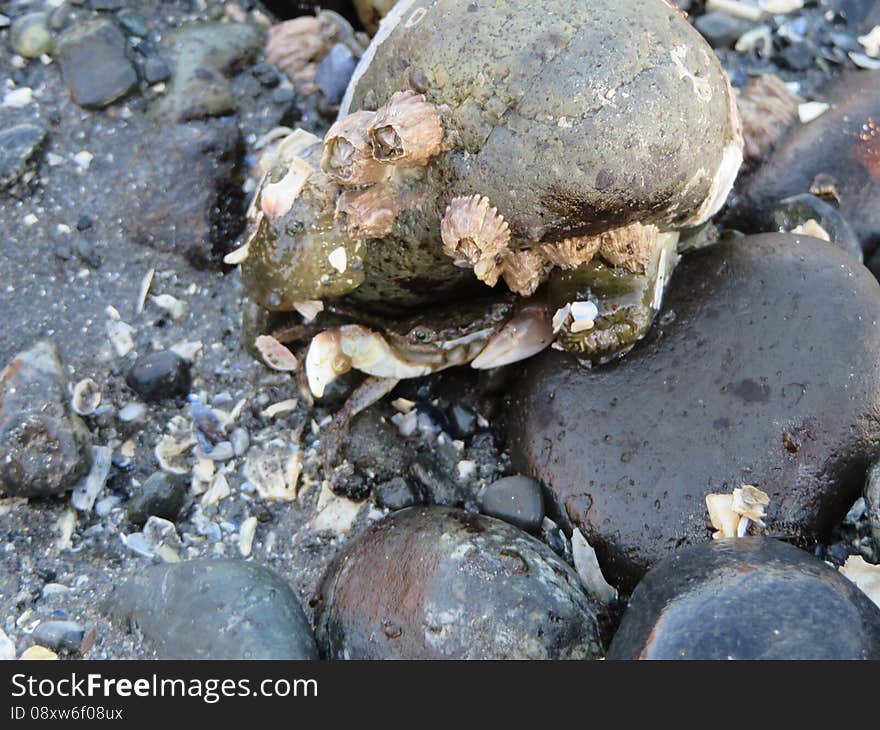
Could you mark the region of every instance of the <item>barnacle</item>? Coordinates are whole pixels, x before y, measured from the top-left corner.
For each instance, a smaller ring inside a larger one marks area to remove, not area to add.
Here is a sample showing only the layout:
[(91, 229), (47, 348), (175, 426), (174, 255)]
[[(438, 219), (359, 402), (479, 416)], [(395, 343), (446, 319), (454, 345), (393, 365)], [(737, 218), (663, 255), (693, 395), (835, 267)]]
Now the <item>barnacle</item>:
[(440, 152), (443, 135), (443, 129), (439, 112), (435, 106), (427, 101), (424, 96), (411, 91), (395, 93), (384, 106), (377, 111), (368, 132), (372, 145), (374, 158), (382, 162), (396, 164), (426, 165), (431, 158)]
[(485, 196), (475, 195), (471, 196), (454, 198), (450, 203), (441, 221), (441, 235), (445, 253), (455, 260), (456, 265), (473, 267), (476, 277), (493, 287), (501, 275), (504, 258), (503, 254), (507, 252), (510, 239), (509, 227), (507, 223)]
[(788, 88), (776, 75), (764, 74), (751, 81), (740, 93), (737, 104), (742, 126), (744, 142), (744, 159), (749, 162), (759, 159), (780, 137), (783, 131), (797, 118), (798, 104), (803, 100)]
[(266, 47), (266, 59), (268, 63), (278, 66), (292, 81), (311, 81), (314, 77), (318, 62), (329, 52), (339, 32), (338, 26), (326, 16), (310, 16), (306, 15), (271, 26)]
[(337, 200), (335, 217), (344, 226), (349, 235), (355, 238), (377, 238), (390, 234), (396, 217), (405, 204), (404, 199), (397, 195), (393, 186), (389, 184), (378, 184), (364, 189), (344, 191)]
[(658, 228), (652, 225), (644, 226), (637, 223), (626, 227), (612, 230), (600, 235), (598, 255), (610, 265), (622, 267), (634, 273), (644, 274), (656, 248), (659, 232)]
[(582, 265), (591, 261), (599, 250), (600, 238), (596, 236), (584, 236), (580, 237), (567, 238), (557, 243), (544, 244), (541, 248), (541, 252), (548, 262), (561, 269), (575, 269)]
[(509, 289), (518, 295), (526, 297), (532, 295), (544, 280), (552, 267), (539, 252), (531, 249), (510, 250), (504, 253), (501, 268), (503, 278)]
[(388, 170), (373, 159), (372, 147), (368, 135), (368, 130), (375, 116), (375, 112), (365, 111), (358, 111), (341, 118), (332, 125), (325, 136), (321, 166), (324, 171), (342, 184), (355, 186), (377, 182), (387, 177)]

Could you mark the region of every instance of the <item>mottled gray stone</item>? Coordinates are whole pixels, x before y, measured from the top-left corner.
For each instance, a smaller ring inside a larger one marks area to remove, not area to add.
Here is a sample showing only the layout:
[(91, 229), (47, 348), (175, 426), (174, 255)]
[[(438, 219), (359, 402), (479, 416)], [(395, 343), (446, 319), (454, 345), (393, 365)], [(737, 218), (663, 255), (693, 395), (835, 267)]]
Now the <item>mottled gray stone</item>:
[(91, 451), (88, 432), (80, 418), (71, 410), (66, 377), (57, 348), (51, 341), (43, 341), (15, 357), (0, 375), (0, 491), (13, 496), (42, 497), (60, 494), (72, 488), (91, 466)]
[(316, 659), (317, 653), (311, 628), (294, 593), (286, 582), (272, 570), (258, 564), (239, 560), (191, 560), (175, 564), (153, 565), (133, 576), (119, 589), (113, 599), (111, 609), (118, 618), (128, 618), (162, 659)]
[(322, 582), (316, 632), (324, 657), (332, 659), (590, 659), (602, 655), (595, 604), (583, 591), (576, 574), (544, 544), (505, 522), (444, 507), (414, 507), (397, 512), (372, 526), (365, 533), (347, 543), (328, 570)]

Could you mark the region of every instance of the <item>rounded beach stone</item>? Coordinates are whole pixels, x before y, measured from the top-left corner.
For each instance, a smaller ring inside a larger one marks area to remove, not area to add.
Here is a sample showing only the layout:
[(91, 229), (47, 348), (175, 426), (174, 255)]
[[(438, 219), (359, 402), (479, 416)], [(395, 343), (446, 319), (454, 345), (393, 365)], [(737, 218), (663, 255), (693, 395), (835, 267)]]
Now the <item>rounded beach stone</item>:
[(578, 527), (597, 552), (606, 579), (623, 589), (631, 588), (651, 565), (684, 544), (704, 542), (711, 536), (704, 496), (752, 483), (771, 495), (766, 521), (771, 531), (807, 539), (827, 535), (858, 497), (864, 474), (880, 445), (880, 372), (872, 365), (880, 356), (880, 286), (867, 270), (842, 250), (819, 239), (783, 234), (767, 234), (726, 242), (685, 255), (673, 277), (663, 308), (650, 334), (622, 360), (591, 369), (570, 355), (552, 351), (524, 363), (508, 406), (510, 447), (514, 467), (544, 483), (560, 524)]
[(594, 603), (584, 592), (574, 571), (544, 544), (505, 522), (444, 507), (413, 507), (395, 513), (370, 527), (365, 533), (347, 544), (329, 568), (322, 582), (316, 630), (319, 646), (327, 659), (585, 659), (599, 657), (602, 651)]
[(808, 553), (780, 541), (766, 538), (729, 538), (675, 552), (650, 571), (636, 589), (609, 651), (608, 659), (786, 660), (795, 659), (824, 659), (843, 660), (880, 658), (880, 609), (850, 581)]

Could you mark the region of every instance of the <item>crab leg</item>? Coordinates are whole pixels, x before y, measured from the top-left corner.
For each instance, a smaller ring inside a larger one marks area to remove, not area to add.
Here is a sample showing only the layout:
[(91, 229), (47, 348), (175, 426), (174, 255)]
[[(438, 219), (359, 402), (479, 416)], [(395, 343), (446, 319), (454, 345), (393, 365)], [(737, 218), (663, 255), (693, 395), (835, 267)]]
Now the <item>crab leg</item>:
[(331, 478), (337, 454), (342, 443), (346, 440), (351, 421), (355, 416), (375, 403), (392, 391), (400, 380), (396, 378), (369, 377), (359, 386), (352, 393), (344, 404), (334, 416), (325, 436), (323, 447), (323, 462), (325, 477)]
[(554, 338), (551, 322), (545, 307), (537, 304), (525, 307), (490, 338), (486, 345), (471, 363), (474, 369), (489, 369), (513, 363), (531, 357), (549, 346)]

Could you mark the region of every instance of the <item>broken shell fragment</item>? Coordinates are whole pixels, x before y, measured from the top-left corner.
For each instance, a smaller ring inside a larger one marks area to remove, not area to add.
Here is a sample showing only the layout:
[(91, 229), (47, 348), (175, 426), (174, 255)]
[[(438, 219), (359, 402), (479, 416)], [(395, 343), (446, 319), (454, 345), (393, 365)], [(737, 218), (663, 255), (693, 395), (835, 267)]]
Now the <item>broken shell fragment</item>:
[(708, 494), (705, 499), (711, 523), (716, 531), (713, 535), (714, 539), (737, 536), (740, 515), (733, 510), (733, 496), (729, 494)]
[(752, 521), (764, 528), (763, 519), (766, 507), (769, 503), (769, 495), (752, 485), (743, 485), (742, 487), (734, 489), (732, 494), (710, 494), (706, 496), (706, 503), (711, 523), (716, 530), (712, 539), (717, 539), (729, 537), (744, 537), (747, 533), (749, 522)]
[(395, 164), (426, 165), (430, 159), (439, 153), (443, 139), (443, 129), (440, 115), (436, 107), (426, 100), (425, 96), (411, 91), (394, 93), (387, 103), (377, 111), (368, 131), (374, 159), (381, 162)]
[(294, 310), (298, 312), (306, 323), (309, 323), (315, 320), (318, 315), (324, 310), (324, 303), (320, 300), (307, 300), (299, 302), (294, 302), (293, 305)]
[(769, 503), (769, 495), (752, 485), (743, 485), (742, 487), (733, 490), (733, 501), (732, 506), (733, 510), (742, 516), (763, 526), (762, 520), (765, 515), (765, 510)]
[(324, 171), (342, 184), (355, 186), (373, 183), (382, 180), (388, 176), (389, 170), (374, 159), (372, 146), (368, 135), (368, 131), (375, 117), (375, 113), (370, 111), (357, 111), (340, 119), (332, 125), (325, 136), (321, 167)]
[(502, 273), (503, 256), (498, 256), (506, 251), (510, 238), (509, 227), (507, 223), (485, 196), (474, 195), (452, 199), (441, 221), (441, 235), (445, 253), (454, 259), (457, 265), (472, 267), (478, 278), (493, 287)]
[(297, 499), (299, 479), (302, 467), (302, 453), (296, 445), (273, 441), (262, 451), (252, 450), (248, 454), (244, 468), (244, 475), (264, 500), (271, 502), (288, 502)]
[(276, 339), (268, 335), (260, 335), (255, 340), (254, 345), (262, 357), (264, 362), (271, 368), (275, 370), (288, 372), (296, 370), (298, 366), (298, 361), (291, 351), (284, 345)]
[(78, 382), (74, 387), (72, 397), (72, 407), (75, 413), (81, 416), (87, 416), (93, 414), (100, 404), (102, 395), (100, 388), (96, 382), (89, 377)]

